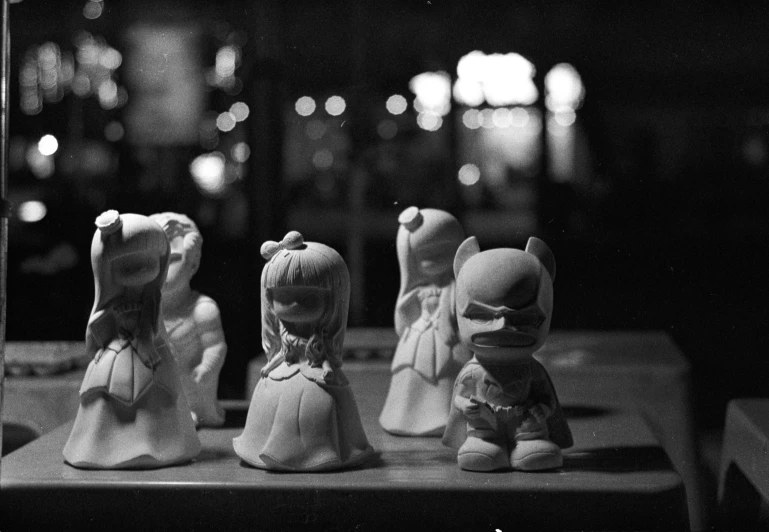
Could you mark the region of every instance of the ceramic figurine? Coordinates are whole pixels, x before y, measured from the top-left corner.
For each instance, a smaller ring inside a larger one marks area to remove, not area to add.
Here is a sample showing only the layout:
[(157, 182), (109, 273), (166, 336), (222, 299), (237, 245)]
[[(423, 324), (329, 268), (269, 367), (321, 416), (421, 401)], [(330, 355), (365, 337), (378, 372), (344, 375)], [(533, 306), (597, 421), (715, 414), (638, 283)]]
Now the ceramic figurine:
[(562, 466), (562, 449), (572, 445), (572, 437), (550, 379), (544, 368), (532, 356), (544, 343), (551, 324), (555, 259), (547, 245), (539, 239), (530, 238), (525, 251), (503, 248), (480, 252), (476, 238), (470, 237), (461, 244), (454, 262), (456, 281), (456, 307), (459, 335), (474, 355), (461, 371), (455, 383), (452, 409), (443, 440), (444, 444), (458, 449), (458, 464), (463, 470), (486, 471), (509, 468), (525, 471), (553, 469)]
[(268, 362), (254, 391), (243, 433), (233, 441), (236, 453), (248, 464), (263, 469), (290, 471), (323, 471), (357, 466), (373, 453), (363, 429), (354, 397), (342, 369), (342, 351), (349, 305), (350, 281), (346, 264), (336, 251), (322, 244), (303, 241), (301, 234), (292, 230), (280, 243), (268, 241), (261, 248), (262, 256), (268, 260), (261, 275), (262, 341)]
[(162, 311), (172, 350), (180, 369), (182, 385), (192, 409), (192, 415), (197, 425), (211, 427), (221, 426), (224, 422), (224, 411), (217, 401), (219, 374), (224, 363), (227, 349), (218, 306), (214, 300), (209, 297), (191, 289), (190, 282), (200, 264), (203, 240), (195, 223), (185, 215), (168, 212), (149, 217), (163, 227), (169, 241), (171, 254), (167, 277), (162, 289)]
[(178, 368), (168, 346), (160, 308), (161, 288), (165, 279), (170, 255), (168, 241), (161, 227), (147, 217), (134, 214), (118, 214), (115, 210), (105, 212), (96, 219), (97, 230), (92, 241), (91, 256), (95, 282), (95, 301), (86, 330), (86, 350), (93, 355), (80, 389), (80, 404), (74, 424), (63, 452), (66, 461), (76, 467), (94, 469), (150, 469), (189, 461), (199, 453), (200, 445), (186, 398), (181, 388)]
[(399, 215), (400, 226), (397, 237), (397, 250), (401, 279), (395, 311), (395, 329), (400, 338), (391, 367), (392, 376), (388, 393), (379, 421), (384, 430), (394, 434), (412, 436), (438, 436), (443, 434), (450, 409), (453, 384), (461, 368), (470, 358), (469, 352), (457, 336), (454, 297), (455, 284), (452, 264), (457, 249), (464, 239), (464, 233), (458, 221), (450, 214), (441, 210), (410, 207)]

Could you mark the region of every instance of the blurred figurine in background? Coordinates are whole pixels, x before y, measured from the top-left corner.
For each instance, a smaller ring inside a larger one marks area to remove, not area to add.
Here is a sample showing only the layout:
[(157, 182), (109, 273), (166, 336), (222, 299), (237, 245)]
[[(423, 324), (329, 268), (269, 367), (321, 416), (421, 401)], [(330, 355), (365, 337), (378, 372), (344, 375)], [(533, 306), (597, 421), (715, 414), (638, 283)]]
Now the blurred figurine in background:
[(481, 252), (476, 239), (470, 236), (459, 248), (454, 263), (456, 279), (456, 309), (460, 338), (475, 355), (461, 371), (455, 383), (452, 410), (443, 440), (444, 444), (458, 449), (458, 464), (463, 470), (486, 471), (509, 468), (525, 471), (553, 469), (562, 466), (562, 449), (572, 446), (572, 437), (550, 379), (544, 368), (532, 356), (544, 343), (550, 328), (553, 305), (553, 281), (555, 277), (555, 259), (549, 247), (539, 239), (530, 238), (525, 251), (503, 248)]
[(397, 250), (401, 280), (395, 311), (395, 329), (400, 338), (391, 367), (392, 374), (389, 391), (379, 420), (382, 427), (392, 434), (414, 436), (437, 436), (443, 433), (450, 410), (453, 384), (458, 373), (470, 357), (467, 347), (459, 343), (455, 311), (455, 284), (452, 266), (457, 249), (464, 239), (464, 233), (458, 221), (450, 214), (441, 210), (410, 207), (399, 215), (400, 226), (397, 237)]
[(178, 368), (169, 348), (160, 310), (161, 288), (165, 279), (169, 260), (169, 244), (163, 229), (148, 217), (107, 211), (96, 219), (97, 228), (92, 242), (91, 255), (95, 284), (95, 303), (86, 329), (86, 350), (94, 356), (87, 369), (80, 391), (80, 404), (72, 430), (63, 452), (66, 461), (75, 467), (95, 469), (150, 469), (189, 461), (199, 453), (200, 445), (187, 401), (181, 387)]
[(225, 360), (227, 349), (218, 306), (214, 300), (192, 289), (190, 283), (201, 262), (203, 238), (195, 223), (185, 215), (167, 212), (149, 217), (163, 227), (170, 245), (170, 259), (167, 278), (162, 288), (162, 312), (173, 353), (180, 368), (182, 384), (192, 409), (192, 415), (196, 425), (212, 427), (221, 426), (224, 422), (224, 412), (217, 400), (219, 375)]
[(342, 351), (349, 307), (350, 281), (346, 264), (335, 250), (322, 244), (303, 241), (302, 235), (293, 230), (280, 242), (267, 241), (261, 248), (262, 257), (268, 260), (261, 275), (262, 341), (268, 362), (254, 391), (243, 433), (233, 441), (235, 451), (244, 461), (258, 468), (289, 471), (322, 471), (357, 466), (373, 453), (363, 429), (354, 397), (342, 369)]

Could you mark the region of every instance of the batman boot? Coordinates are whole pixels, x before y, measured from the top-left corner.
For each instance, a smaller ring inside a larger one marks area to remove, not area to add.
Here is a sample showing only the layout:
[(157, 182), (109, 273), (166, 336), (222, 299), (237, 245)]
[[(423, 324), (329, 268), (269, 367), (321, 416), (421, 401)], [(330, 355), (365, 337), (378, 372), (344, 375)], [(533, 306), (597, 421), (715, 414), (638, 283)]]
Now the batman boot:
[(554, 443), (548, 440), (540, 439), (522, 440), (517, 441), (511, 453), (510, 460), (512, 467), (517, 470), (526, 471), (538, 471), (558, 468), (562, 466), (563, 462), (563, 458), (560, 448)]
[(498, 437), (491, 431), (470, 430), (466, 440), (459, 449), (457, 457), (458, 463), (461, 469), (472, 471), (490, 471), (500, 469), (509, 468), (509, 464), (505, 447)]

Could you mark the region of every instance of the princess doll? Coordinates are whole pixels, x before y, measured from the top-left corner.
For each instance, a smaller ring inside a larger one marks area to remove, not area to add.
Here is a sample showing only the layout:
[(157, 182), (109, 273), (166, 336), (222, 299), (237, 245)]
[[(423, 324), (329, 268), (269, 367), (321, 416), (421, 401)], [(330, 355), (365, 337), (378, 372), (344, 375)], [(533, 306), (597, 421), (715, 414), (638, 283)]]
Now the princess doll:
[(203, 240), (196, 224), (188, 217), (182, 214), (167, 212), (149, 216), (153, 220), (162, 226), (168, 238), (171, 252), (168, 273), (162, 289), (162, 311), (172, 350), (181, 372), (181, 382), (192, 409), (192, 415), (197, 425), (211, 427), (221, 426), (224, 422), (224, 411), (217, 401), (219, 374), (224, 364), (227, 348), (221, 323), (219, 307), (213, 299), (192, 289), (190, 283), (200, 264)]
[(397, 237), (397, 249), (401, 278), (400, 288), (395, 310), (395, 329), (400, 338), (391, 367), (392, 374), (389, 391), (379, 420), (382, 427), (392, 434), (414, 436), (437, 436), (442, 434), (450, 411), (453, 383), (464, 363), (470, 358), (469, 351), (460, 343), (456, 331), (456, 319), (454, 307), (454, 278), (452, 268), (455, 252), (465, 237), (458, 221), (450, 214), (441, 210), (410, 207), (399, 216), (400, 226)]
[(348, 311), (350, 286), (348, 270), (341, 256), (334, 250), (322, 244), (303, 241), (301, 234), (292, 230), (280, 243), (268, 241), (261, 248), (262, 256), (268, 260), (261, 275), (262, 341), (268, 362), (254, 391), (243, 433), (233, 441), (235, 452), (246, 462), (258, 468), (289, 471), (319, 471), (352, 467), (360, 464), (373, 453), (363, 429), (354, 397), (341, 367), (341, 358)]
[(63, 451), (65, 461), (76, 467), (94, 469), (150, 469), (188, 461), (199, 453), (200, 446), (187, 400), (181, 389), (177, 366), (169, 350), (160, 310), (160, 291), (166, 276), (169, 258), (169, 244), (162, 228), (147, 217), (134, 214), (119, 215), (115, 210), (105, 212), (96, 219), (97, 228), (92, 242), (91, 253), (95, 284), (95, 302), (86, 330), (86, 350), (94, 356), (87, 369), (80, 391), (80, 405), (71, 433)]

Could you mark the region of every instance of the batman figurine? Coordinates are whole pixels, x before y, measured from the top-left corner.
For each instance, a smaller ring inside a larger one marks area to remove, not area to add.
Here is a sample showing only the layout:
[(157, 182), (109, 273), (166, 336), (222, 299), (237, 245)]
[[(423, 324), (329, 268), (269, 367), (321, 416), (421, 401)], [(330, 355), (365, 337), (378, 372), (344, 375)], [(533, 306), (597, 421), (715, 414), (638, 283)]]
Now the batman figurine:
[(463, 241), (456, 254), (453, 267), (456, 278), (456, 314), (460, 339), (474, 355), (463, 368), (455, 381), (451, 410), (443, 441), (444, 445), (458, 449), (457, 463), (463, 470), (480, 471), (507, 469), (530, 471), (554, 469), (563, 466), (562, 449), (573, 445), (572, 436), (550, 379), (543, 366), (531, 356), (544, 344), (550, 328), (553, 304), (553, 283), (555, 276), (555, 258), (548, 246), (538, 238), (530, 237), (525, 250), (502, 248), (481, 252), (475, 236)]

